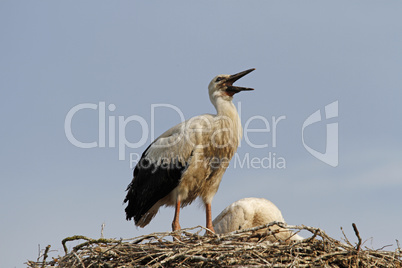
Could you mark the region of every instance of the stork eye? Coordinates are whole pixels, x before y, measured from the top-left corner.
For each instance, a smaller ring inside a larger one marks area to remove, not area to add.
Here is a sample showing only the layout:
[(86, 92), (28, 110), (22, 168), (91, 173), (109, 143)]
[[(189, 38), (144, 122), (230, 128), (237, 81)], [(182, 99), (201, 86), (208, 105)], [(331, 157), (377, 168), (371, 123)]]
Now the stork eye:
[(218, 77), (217, 79), (216, 77), (216, 82), (218, 82), (222, 80), (224, 78), (222, 77)]

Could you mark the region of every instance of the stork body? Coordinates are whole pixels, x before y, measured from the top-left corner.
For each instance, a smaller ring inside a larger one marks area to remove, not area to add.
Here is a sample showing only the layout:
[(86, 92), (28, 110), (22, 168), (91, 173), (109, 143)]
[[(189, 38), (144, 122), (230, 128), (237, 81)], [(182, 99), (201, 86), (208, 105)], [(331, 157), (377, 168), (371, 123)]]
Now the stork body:
[(161, 206), (175, 206), (175, 214), (172, 225), (173, 230), (180, 230), (179, 218), (180, 208), (192, 203), (198, 196), (202, 199), (206, 209), (206, 227), (213, 231), (211, 212), (211, 203), (214, 196), (217, 191), (223, 175), (239, 144), (242, 134), (241, 122), (232, 100), (234, 94), (244, 90), (253, 90), (250, 88), (246, 88), (233, 86), (233, 82), (255, 69), (251, 69), (234, 75), (219, 75), (212, 80), (208, 86), (210, 99), (217, 111), (216, 115), (206, 114), (192, 118), (173, 127), (161, 135), (146, 149), (134, 170), (134, 177), (127, 189), (127, 195), (124, 201), (129, 203), (125, 209), (127, 221), (133, 217), (136, 225), (142, 227), (146, 226), (156, 214)]
[[(269, 200), (262, 198), (244, 198), (233, 203), (224, 209), (213, 221), (214, 230), (219, 234), (231, 232), (238, 230), (260, 226), (274, 221), (286, 223), (280, 210)], [(278, 240), (282, 240), (284, 241), (289, 240), (293, 241), (302, 240), (303, 238), (297, 234), (295, 234), (286, 229), (280, 228), (277, 226), (271, 226), (271, 230), (279, 229), (279, 232), (273, 236), (268, 237), (269, 241), (274, 242)], [(263, 228), (260, 232), (266, 232)]]

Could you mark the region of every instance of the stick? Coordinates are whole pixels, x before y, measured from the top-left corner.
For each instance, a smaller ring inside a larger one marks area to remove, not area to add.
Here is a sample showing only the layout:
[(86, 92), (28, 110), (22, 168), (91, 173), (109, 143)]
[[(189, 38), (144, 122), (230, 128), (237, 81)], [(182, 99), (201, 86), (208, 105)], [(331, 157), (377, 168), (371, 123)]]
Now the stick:
[(42, 268), (44, 268), (46, 264), (46, 258), (48, 257), (48, 253), (51, 246), (49, 244), (45, 249), (43, 257)]
[(352, 223), (352, 226), (356, 235), (358, 239), (358, 243), (356, 247), (357, 252), (358, 251), (360, 250), (361, 242), (362, 242), (361, 238), (359, 234), (359, 232), (355, 224), (356, 223)]

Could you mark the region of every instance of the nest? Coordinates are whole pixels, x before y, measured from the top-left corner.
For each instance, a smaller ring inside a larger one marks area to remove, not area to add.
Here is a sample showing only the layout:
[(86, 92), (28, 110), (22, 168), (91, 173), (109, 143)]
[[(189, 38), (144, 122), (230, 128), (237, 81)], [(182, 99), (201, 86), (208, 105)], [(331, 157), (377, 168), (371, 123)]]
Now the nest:
[[(259, 267), (263, 266), (270, 267), (402, 267), (402, 254), (400, 246), (394, 251), (375, 250), (361, 247), (362, 241), (355, 225), (353, 227), (358, 240), (357, 245), (352, 245), (344, 234), (345, 241), (341, 242), (328, 236), (325, 232), (320, 229), (306, 226), (291, 226), (278, 222), (273, 222), (266, 225), (219, 235), (215, 234), (201, 235), (206, 229), (200, 226), (173, 232), (155, 233), (130, 239), (92, 239), (82, 236), (76, 236), (65, 238), (62, 242), (66, 255), (47, 261), (50, 246), (46, 247), (44, 253), (35, 261), (27, 261), (28, 267), (129, 267), (138, 266), (161, 267), (218, 267)], [(275, 236), (281, 229), (272, 230), (274, 225), (297, 233), (303, 230), (308, 231), (311, 235), (307, 238), (300, 241), (288, 241), (269, 242), (269, 237)], [(73, 247), (72, 251), (68, 253), (66, 243), (82, 239), (86, 241)]]

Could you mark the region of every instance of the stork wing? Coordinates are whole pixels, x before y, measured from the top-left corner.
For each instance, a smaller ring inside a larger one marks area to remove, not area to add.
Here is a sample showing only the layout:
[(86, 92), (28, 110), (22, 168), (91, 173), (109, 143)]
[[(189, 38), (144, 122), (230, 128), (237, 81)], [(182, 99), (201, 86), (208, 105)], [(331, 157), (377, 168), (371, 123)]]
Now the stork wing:
[(192, 119), (191, 124), (187, 121), (177, 125), (164, 133), (153, 142), (144, 152), (140, 160), (134, 170), (134, 177), (127, 189), (128, 192), (124, 202), (129, 202), (125, 210), (127, 220), (134, 218), (136, 225), (143, 227), (149, 223), (157, 211), (151, 213), (149, 210), (161, 199), (168, 195), (179, 184), (182, 174), (186, 169), (191, 159), (193, 151), (199, 143), (199, 136), (205, 134), (201, 131), (197, 136), (197, 129), (205, 129), (206, 122), (210, 122), (211, 115), (204, 115)]

